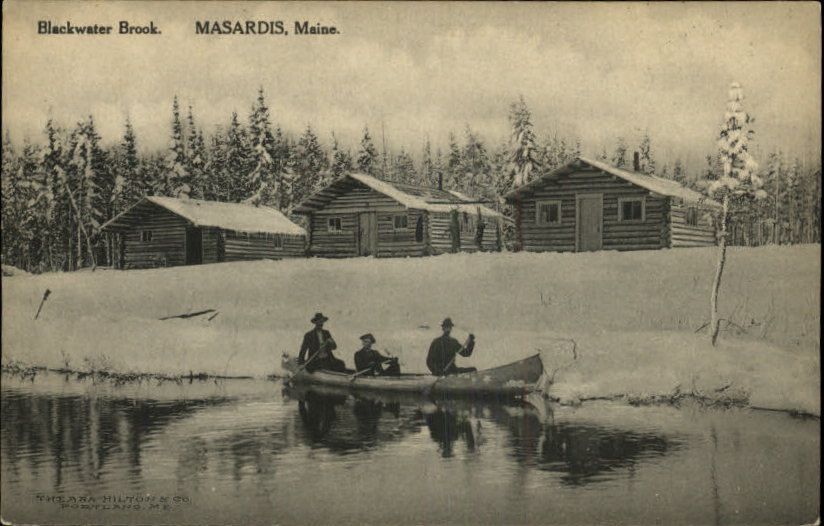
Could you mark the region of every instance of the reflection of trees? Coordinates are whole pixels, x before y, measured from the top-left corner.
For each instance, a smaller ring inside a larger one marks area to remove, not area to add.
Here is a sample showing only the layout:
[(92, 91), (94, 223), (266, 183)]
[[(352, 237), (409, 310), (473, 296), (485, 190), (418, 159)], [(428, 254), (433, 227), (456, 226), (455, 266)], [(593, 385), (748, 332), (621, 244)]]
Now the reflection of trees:
[(571, 485), (581, 485), (597, 481), (601, 475), (623, 468), (634, 469), (638, 463), (647, 458), (662, 456), (680, 447), (680, 440), (654, 434), (588, 424), (556, 423), (541, 423), (535, 414), (526, 412), (512, 414), (502, 411), (499, 407), (492, 411), (493, 420), (509, 431), (509, 452), (520, 463), (540, 470), (561, 473), (561, 482)]
[(205, 406), (224, 403), (221, 398), (164, 402), (142, 399), (117, 399), (105, 397), (27, 393), (18, 393), (12, 390), (4, 390), (2, 397), (2, 436), (0, 442), (3, 452), (3, 461), (15, 474), (19, 473), (20, 463), (24, 457), (34, 477), (38, 477), (46, 459), (50, 459), (54, 488), (59, 489), (72, 477), (72, 483), (92, 486), (108, 472), (105, 468), (119, 454), (135, 479), (141, 472), (141, 452), (143, 446), (151, 435), (163, 429), (171, 422), (185, 417)]

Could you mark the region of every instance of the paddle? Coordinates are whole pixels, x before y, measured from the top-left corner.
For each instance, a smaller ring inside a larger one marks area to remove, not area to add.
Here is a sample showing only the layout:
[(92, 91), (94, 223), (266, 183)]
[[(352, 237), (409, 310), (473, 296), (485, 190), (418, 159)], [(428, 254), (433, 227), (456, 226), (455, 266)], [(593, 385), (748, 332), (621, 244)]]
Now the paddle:
[(452, 358), (447, 364), (444, 368), (444, 371), (448, 370), (455, 362), (457, 357), (461, 351), (466, 349), (469, 344), (474, 341), (474, 334), (470, 333), (468, 338), (459, 350), (455, 354)]
[(318, 356), (326, 347), (329, 339), (322, 344), (316, 352), (293, 373), (293, 376), (303, 371), (314, 358)]
[[(371, 368), (367, 368), (367, 369), (362, 370), (355, 373), (350, 376), (350, 382), (354, 382), (355, 379), (360, 376), (368, 372), (371, 372), (375, 369)], [(383, 364), (384, 363), (390, 362), (397, 359), (394, 357), (391, 357), (383, 360), (379, 363)]]

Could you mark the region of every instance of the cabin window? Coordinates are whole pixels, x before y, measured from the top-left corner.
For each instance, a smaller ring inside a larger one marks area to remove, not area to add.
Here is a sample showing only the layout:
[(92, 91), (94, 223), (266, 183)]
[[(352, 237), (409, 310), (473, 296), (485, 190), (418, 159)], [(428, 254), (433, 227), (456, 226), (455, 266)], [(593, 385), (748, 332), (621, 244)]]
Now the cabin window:
[(278, 249), (283, 248), (283, 239), (282, 235), (278, 234), (274, 234), (276, 235), (273, 235), (273, 247)]
[(408, 218), (406, 214), (398, 214), (393, 216), (394, 230), (396, 231), (400, 230), (404, 230), (408, 228)]
[(328, 219), (328, 232), (333, 233), (342, 233), (342, 222), (340, 217), (334, 217)]
[(618, 200), (619, 216), (619, 221), (645, 221), (645, 203), (643, 198), (621, 198)]
[(686, 210), (686, 224), (690, 226), (698, 226), (698, 210), (694, 207), (688, 207)]
[(144, 242), (151, 242), (152, 240), (152, 231), (150, 230), (142, 230), (141, 233), (141, 241)]
[(537, 201), (537, 210), (536, 223), (540, 225), (561, 225), (561, 200), (551, 200), (549, 201)]

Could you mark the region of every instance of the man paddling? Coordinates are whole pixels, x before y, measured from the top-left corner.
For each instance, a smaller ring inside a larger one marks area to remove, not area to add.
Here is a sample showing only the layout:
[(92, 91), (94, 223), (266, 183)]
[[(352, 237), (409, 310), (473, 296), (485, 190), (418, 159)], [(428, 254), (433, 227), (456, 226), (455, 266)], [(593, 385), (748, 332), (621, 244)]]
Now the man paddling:
[(400, 375), (400, 368), (397, 358), (390, 358), (382, 355), (371, 346), (377, 341), (370, 332), (361, 336), (362, 348), (356, 352), (354, 357), (357, 373), (376, 376), (382, 375), (389, 376), (396, 376)]
[(337, 348), (336, 344), (329, 331), (323, 328), (324, 324), (329, 319), (319, 312), (310, 321), (314, 324), (314, 328), (305, 334), (303, 340), (298, 357), (298, 365), (305, 365), (307, 371), (311, 372), (320, 369), (342, 372), (346, 372), (345, 363), (341, 360), (333, 356), (331, 351)]
[(439, 376), (457, 374), (471, 372), (475, 372), (477, 369), (473, 367), (457, 367), (455, 363), (457, 355), (467, 357), (471, 355), (473, 351), (475, 342), (473, 334), (470, 334), (465, 344), (461, 345), (455, 338), (451, 337), (451, 331), (454, 325), (451, 318), (446, 318), (442, 323), (443, 334), (439, 337), (433, 340), (430, 346), (427, 358), (427, 365), (432, 374)]

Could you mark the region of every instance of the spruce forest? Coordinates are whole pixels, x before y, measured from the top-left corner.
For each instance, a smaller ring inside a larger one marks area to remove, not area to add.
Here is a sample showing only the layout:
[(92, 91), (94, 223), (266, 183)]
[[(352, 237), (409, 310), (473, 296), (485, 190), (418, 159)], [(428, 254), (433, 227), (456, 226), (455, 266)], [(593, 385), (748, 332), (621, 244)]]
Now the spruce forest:
[[(70, 127), (49, 119), (39, 140), (13, 144), (7, 129), (2, 144), (2, 262), (31, 272), (70, 271), (86, 267), (119, 265), (118, 239), (100, 232), (100, 226), (147, 194), (273, 206), (288, 215), (298, 203), (344, 173), (355, 170), (389, 181), (435, 187), (441, 179), (443, 187), (481, 198), (506, 214), (512, 214), (501, 198), (504, 194), (582, 155), (581, 139), (556, 136), (542, 137), (534, 129), (530, 112), (522, 96), (508, 106), (511, 136), (490, 144), (470, 127), (449, 134), (448, 145), (435, 145), (424, 139), (421, 146), (386, 149), (379, 134), (365, 126), (356, 150), (341, 147), (334, 133), (321, 139), (311, 125), (302, 130), (283, 130), (272, 117), (262, 88), (247, 115), (230, 114), (225, 123), (208, 133), (199, 127), (193, 107), (182, 108), (175, 96), (171, 106), (168, 150), (143, 153), (129, 119), (124, 122), (122, 136), (110, 146), (104, 146), (92, 115)], [(821, 243), (821, 153), (806, 162), (775, 151), (758, 161), (758, 171), (768, 197), (739, 204), (731, 212), (727, 244), (745, 245)], [(659, 177), (672, 179), (702, 192), (723, 173), (719, 152), (707, 152), (704, 169), (688, 172), (679, 158), (670, 164), (656, 163), (653, 138), (646, 134), (638, 145), (631, 145), (622, 137), (616, 137), (612, 150), (605, 148), (593, 157), (631, 171), (633, 152), (639, 152), (642, 172)]]

